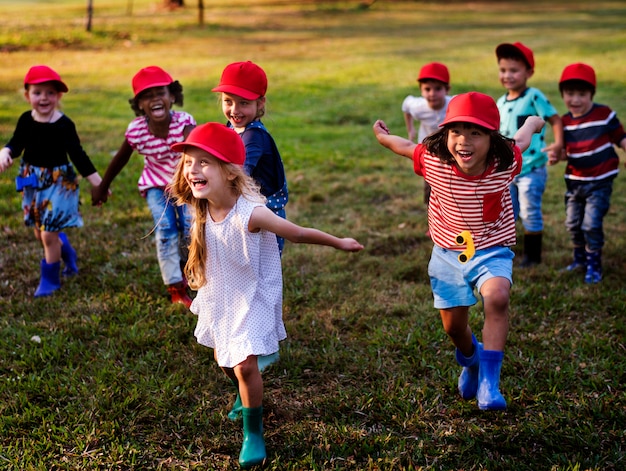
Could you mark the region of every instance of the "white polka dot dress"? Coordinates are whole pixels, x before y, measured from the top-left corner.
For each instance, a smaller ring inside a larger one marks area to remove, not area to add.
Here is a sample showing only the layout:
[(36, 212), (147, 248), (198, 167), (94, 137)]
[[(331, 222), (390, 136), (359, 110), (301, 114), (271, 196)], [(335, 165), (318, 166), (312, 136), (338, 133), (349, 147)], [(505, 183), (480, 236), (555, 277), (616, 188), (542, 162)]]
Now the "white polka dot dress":
[(275, 234), (265, 231), (254, 233), (248, 232), (248, 223), (252, 211), (263, 204), (240, 197), (234, 207), (223, 221), (215, 222), (208, 218), (206, 228), (207, 261), (206, 266), (206, 284), (200, 288), (190, 308), (199, 317), (194, 334), (200, 344), (215, 349), (217, 361), (220, 367), (234, 367), (251, 355), (264, 356), (278, 352), (280, 341), (287, 337), (282, 317), (282, 268)]

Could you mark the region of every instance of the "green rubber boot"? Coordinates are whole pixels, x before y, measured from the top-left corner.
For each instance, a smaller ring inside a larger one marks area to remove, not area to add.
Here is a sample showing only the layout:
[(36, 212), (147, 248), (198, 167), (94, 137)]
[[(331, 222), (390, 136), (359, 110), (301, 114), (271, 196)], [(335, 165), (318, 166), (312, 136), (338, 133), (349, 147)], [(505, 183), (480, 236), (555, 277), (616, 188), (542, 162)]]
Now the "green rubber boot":
[(250, 408), (242, 407), (243, 425), (243, 442), (239, 457), (239, 463), (242, 468), (248, 468), (253, 466), (262, 464), (266, 458), (266, 450), (263, 435), (263, 406), (255, 408)]
[(237, 392), (235, 400), (231, 410), (229, 411), (227, 415), (230, 420), (234, 421), (238, 420), (242, 418), (242, 409), (243, 407), (238, 389), (238, 382), (231, 380), (231, 381), (235, 387)]

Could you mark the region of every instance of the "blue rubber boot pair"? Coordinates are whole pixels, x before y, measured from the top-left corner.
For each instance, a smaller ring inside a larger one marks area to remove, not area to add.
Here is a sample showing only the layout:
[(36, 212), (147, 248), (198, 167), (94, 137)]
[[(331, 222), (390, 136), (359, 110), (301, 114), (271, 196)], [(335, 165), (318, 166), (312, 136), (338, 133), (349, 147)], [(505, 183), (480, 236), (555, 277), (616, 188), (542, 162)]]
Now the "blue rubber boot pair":
[(60, 261), (54, 263), (48, 264), (45, 259), (42, 259), (40, 265), (41, 275), (39, 284), (34, 294), (35, 297), (42, 297), (51, 295), (61, 287), (60, 274)]
[(59, 232), (59, 238), (62, 244), (61, 249), (61, 256), (65, 266), (62, 273), (65, 276), (72, 276), (78, 274), (77, 258), (77, 254), (75, 250), (71, 245), (67, 237), (63, 232)]
[(242, 407), (243, 427), (243, 442), (239, 457), (239, 465), (243, 468), (249, 468), (263, 463), (266, 458), (266, 451), (263, 433), (263, 406), (253, 408)]
[(479, 372), (479, 366), (480, 356), (482, 348), (482, 344), (478, 342), (472, 333), (472, 341), (474, 349), (473, 353), (471, 357), (467, 357), (458, 349), (456, 349), (456, 359), (459, 365), (463, 367), (462, 371), (458, 379), (458, 389), (460, 394), (463, 399), (471, 399), (475, 398), (478, 390)]
[(502, 410), (506, 409), (506, 401), (499, 390), (500, 374), (503, 359), (504, 355), (502, 351), (482, 350), (480, 356), (477, 398), (479, 410)]

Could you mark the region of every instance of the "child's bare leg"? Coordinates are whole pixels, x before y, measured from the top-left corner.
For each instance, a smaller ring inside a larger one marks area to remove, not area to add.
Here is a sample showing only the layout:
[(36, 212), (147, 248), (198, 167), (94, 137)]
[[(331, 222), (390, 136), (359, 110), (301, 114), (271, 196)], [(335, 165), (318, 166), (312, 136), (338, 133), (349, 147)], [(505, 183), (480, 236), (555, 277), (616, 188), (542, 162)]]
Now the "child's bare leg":
[(473, 353), (472, 331), (468, 323), (468, 317), (469, 307), (465, 306), (461, 306), (452, 308), (439, 310), (444, 330), (450, 338), (457, 349), (459, 349), (464, 355), (470, 357)]
[(485, 315), (485, 320), (483, 330), (483, 337), (484, 349), (480, 352), (479, 383), (476, 396), (480, 410), (501, 410), (506, 409), (507, 405), (506, 401), (499, 389), (500, 373), (504, 355), (503, 351), (505, 346), (509, 326), (508, 317), (510, 290), (510, 283), (506, 278), (496, 277), (490, 279), (483, 284), (480, 290), (483, 300)]
[(510, 288), (510, 283), (506, 278), (500, 277), (495, 277), (488, 280), (482, 285), (480, 290), (483, 300), (485, 319), (483, 329), (483, 342), (485, 350), (503, 351), (505, 346), (509, 328), (509, 320), (508, 316), (509, 310)]
[(262, 406), (263, 390), (263, 386), (261, 374), (258, 368), (257, 357), (252, 355), (245, 360), (233, 368), (237, 380), (239, 385), (239, 391), (243, 406), (247, 408), (253, 408)]
[(41, 231), (35, 230), (35, 235), (41, 242), (43, 246), (44, 250), (44, 256), (47, 263), (55, 263), (61, 260), (61, 244), (58, 232)]

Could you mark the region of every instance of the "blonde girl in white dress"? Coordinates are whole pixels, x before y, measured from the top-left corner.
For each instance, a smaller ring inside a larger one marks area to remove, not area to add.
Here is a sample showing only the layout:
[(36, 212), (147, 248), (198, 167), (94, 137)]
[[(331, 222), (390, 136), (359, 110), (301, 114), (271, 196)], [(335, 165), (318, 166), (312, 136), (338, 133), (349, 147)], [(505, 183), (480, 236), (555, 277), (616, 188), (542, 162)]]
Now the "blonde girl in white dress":
[(254, 181), (244, 172), (245, 147), (238, 133), (219, 123), (207, 123), (195, 128), (184, 142), (173, 144), (172, 149), (183, 153), (170, 188), (178, 203), (191, 206), (194, 219), (192, 227), (188, 261), (185, 270), (190, 286), (199, 291), (190, 308), (198, 317), (195, 335), (199, 343), (213, 349), (217, 363), (238, 389), (238, 396), (229, 418), (243, 417), (243, 442), (239, 458), (240, 465), (245, 468), (262, 463), (266, 457), (262, 420), (263, 385), (260, 369), (276, 359), (280, 341), (286, 338), (282, 315), (282, 270), (276, 234), (291, 242), (327, 245), (340, 250), (358, 252), (364, 247), (353, 238), (339, 238), (316, 229), (300, 227), (278, 216), (265, 206), (265, 200)]

